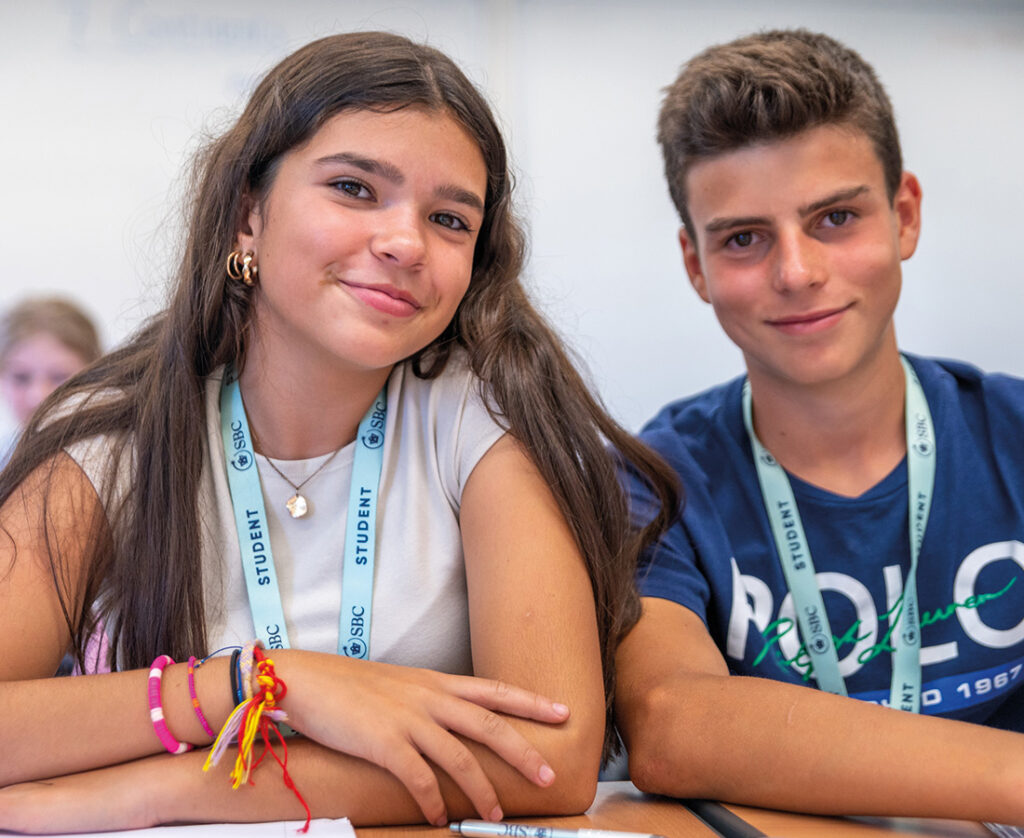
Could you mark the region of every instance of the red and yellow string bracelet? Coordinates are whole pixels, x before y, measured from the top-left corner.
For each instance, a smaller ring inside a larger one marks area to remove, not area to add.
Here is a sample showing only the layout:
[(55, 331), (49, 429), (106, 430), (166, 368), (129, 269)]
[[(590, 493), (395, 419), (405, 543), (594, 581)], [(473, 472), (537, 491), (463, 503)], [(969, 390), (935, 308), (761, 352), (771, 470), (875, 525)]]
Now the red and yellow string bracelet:
[[(204, 771), (217, 764), (233, 739), (238, 741), (238, 753), (231, 774), (232, 788), (237, 789), (244, 783), (255, 784), (250, 775), (269, 753), (281, 767), (285, 786), (294, 793), (306, 812), (306, 822), (301, 832), (308, 831), (311, 817), (309, 806), (297, 789), (287, 769), (288, 754), (287, 743), (275, 722), (287, 720), (287, 714), (278, 705), (287, 693), (286, 685), (277, 677), (272, 659), (268, 658), (260, 647), (256, 646), (253, 651), (256, 668), (257, 688), (252, 697), (235, 707), (220, 731), (203, 766)], [(258, 734), (262, 738), (263, 750), (254, 762), (253, 752)], [(275, 750), (272, 733), (281, 749), (281, 755)]]

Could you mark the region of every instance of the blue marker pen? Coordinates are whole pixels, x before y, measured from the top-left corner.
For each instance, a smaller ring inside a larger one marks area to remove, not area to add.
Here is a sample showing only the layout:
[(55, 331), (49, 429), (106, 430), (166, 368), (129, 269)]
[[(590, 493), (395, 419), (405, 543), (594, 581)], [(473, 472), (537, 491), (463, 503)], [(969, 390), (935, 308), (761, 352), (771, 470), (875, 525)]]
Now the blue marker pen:
[(494, 822), (471, 820), (450, 823), (450, 832), (470, 838), (492, 838), (506, 836), (513, 838), (664, 838), (646, 833), (639, 833), (594, 829), (562, 829), (514, 823)]

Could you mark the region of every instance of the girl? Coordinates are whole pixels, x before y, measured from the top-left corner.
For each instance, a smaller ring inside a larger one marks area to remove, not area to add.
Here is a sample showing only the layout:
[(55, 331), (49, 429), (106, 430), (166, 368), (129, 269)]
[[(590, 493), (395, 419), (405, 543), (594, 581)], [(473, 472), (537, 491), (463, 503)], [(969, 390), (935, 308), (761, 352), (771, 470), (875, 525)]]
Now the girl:
[(7, 440), (0, 438), (0, 468), (6, 463), (23, 426), (45, 397), (66, 380), (99, 357), (101, 352), (97, 331), (89, 317), (71, 301), (58, 297), (27, 298), (10, 309), (0, 320), (0, 392), (17, 424)]
[[(300, 737), (288, 746), (288, 774), (315, 816), (349, 816), (356, 824), (445, 820), (451, 815), (581, 811), (594, 794), (611, 693), (613, 649), (638, 612), (630, 580), (640, 538), (630, 530), (606, 441), (639, 466), (671, 510), (673, 483), (596, 405), (518, 283), (524, 240), (510, 210), (511, 186), (502, 139), (484, 100), (447, 57), (395, 35), (368, 33), (329, 37), (300, 49), (267, 74), (236, 125), (199, 156), (187, 235), (171, 306), (126, 345), (68, 384), (40, 410), (0, 482), (0, 678), (0, 828), (28, 831), (95, 830), (180, 821), (249, 821), (297, 817), (299, 797), (264, 767), (255, 771), (256, 784), (233, 791), (222, 766), (204, 775), (202, 753), (171, 753), (207, 744), (254, 680), (228, 655), (209, 657), (199, 669), (183, 662), (256, 638), (273, 651), (273, 676), (288, 687), (279, 705)], [(44, 681), (69, 647), (88, 676)]]

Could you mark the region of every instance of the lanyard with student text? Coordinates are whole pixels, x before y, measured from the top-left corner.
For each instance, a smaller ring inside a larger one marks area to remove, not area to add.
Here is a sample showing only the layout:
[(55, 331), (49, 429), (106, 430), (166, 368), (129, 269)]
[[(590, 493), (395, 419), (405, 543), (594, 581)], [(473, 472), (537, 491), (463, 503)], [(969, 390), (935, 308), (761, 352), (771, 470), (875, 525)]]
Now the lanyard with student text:
[[(791, 592), (802, 639), (813, 666), (813, 673), (821, 690), (847, 695), (829, 622), (824, 606), (809, 548), (790, 483), (783, 468), (759, 441), (753, 429), (751, 387), (748, 379), (743, 388), (743, 413), (763, 498), (786, 581)], [(916, 574), (918, 559), (928, 519), (935, 479), (935, 437), (927, 400), (915, 372), (906, 359), (901, 357), (906, 380), (905, 413), (909, 493), (910, 565), (901, 600), (890, 615), (890, 632), (893, 667), (890, 695), (890, 706), (913, 712), (919, 712), (921, 679), (920, 654), (920, 618), (917, 601)]]
[[(289, 643), (269, 535), (261, 485), (255, 463), (251, 436), (237, 379), (231, 369), (225, 371), (220, 400), (222, 438), (227, 464), (228, 479), (248, 596), (257, 636), (267, 648), (289, 648)], [(370, 406), (360, 423), (357, 434), (346, 526), (338, 652), (352, 657), (368, 658), (374, 573), (376, 513), (386, 425), (386, 386)]]

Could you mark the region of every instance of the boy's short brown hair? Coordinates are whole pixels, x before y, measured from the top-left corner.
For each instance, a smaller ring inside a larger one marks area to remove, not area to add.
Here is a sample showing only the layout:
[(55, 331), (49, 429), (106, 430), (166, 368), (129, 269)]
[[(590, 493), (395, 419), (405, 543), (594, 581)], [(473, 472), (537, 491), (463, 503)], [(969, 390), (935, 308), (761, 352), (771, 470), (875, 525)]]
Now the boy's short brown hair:
[(667, 88), (658, 119), (658, 139), (663, 151), (665, 172), (672, 198), (685, 226), (693, 233), (687, 206), (686, 177), (694, 162), (754, 144), (775, 141), (821, 125), (840, 124), (865, 133), (870, 140), (883, 167), (889, 199), (896, 194), (902, 175), (902, 158), (891, 102), (872, 68), (856, 52), (828, 36), (798, 29), (768, 31), (711, 47), (685, 63), (676, 81)]

